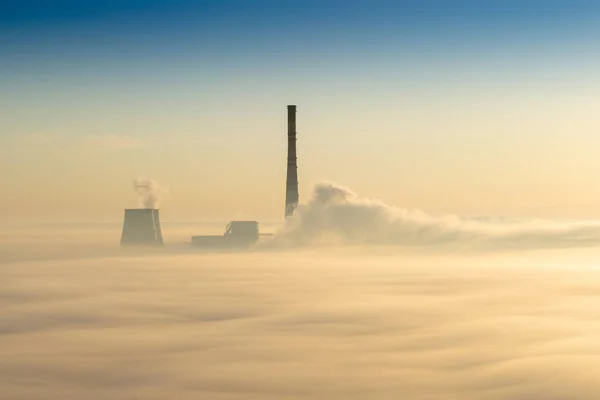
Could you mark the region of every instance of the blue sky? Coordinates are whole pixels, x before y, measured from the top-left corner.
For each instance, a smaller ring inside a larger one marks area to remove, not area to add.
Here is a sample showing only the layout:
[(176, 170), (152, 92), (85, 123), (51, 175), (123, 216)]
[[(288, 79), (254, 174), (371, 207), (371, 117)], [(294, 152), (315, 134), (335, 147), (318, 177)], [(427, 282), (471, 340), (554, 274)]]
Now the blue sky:
[(39, 1), (3, 2), (0, 11), (0, 42), (4, 48), (2, 58), (18, 62), (19, 58), (51, 52), (59, 57), (85, 56), (102, 59), (105, 63), (127, 61), (129, 55), (157, 61), (171, 57), (182, 57), (184, 61), (208, 55), (251, 61), (257, 58), (301, 61), (328, 54), (364, 53), (381, 54), (420, 51), (431, 57), (451, 58), (456, 54), (484, 52), (493, 56), (494, 51), (521, 51), (535, 47), (558, 52), (562, 46), (573, 47), (590, 45), (598, 39), (600, 31), (597, 22), (600, 15), (600, 3), (592, 1), (427, 1), (312, 1), (239, 1), (122, 1)]
[[(567, 213), (568, 198), (554, 195), (559, 188), (549, 181), (536, 197), (507, 200), (502, 195), (540, 184), (540, 176), (560, 176), (581, 185), (571, 190), (583, 204), (600, 202), (600, 192), (589, 193), (597, 158), (590, 149), (597, 148), (595, 111), (600, 80), (600, 1), (459, 1), (443, 0), (399, 1), (250, 1), (5, 1), (0, 3), (0, 146), (0, 159), (12, 196), (5, 210), (21, 207), (23, 197), (35, 198), (39, 180), (52, 180), (73, 197), (84, 170), (88, 202), (96, 201), (93, 192), (112, 193), (111, 208), (121, 203), (130, 179), (139, 175), (187, 190), (186, 180), (205, 181), (204, 172), (231, 154), (240, 169), (253, 164), (258, 186), (264, 188), (265, 198), (255, 197), (252, 210), (265, 214), (278, 209), (281, 193), (267, 188), (278, 185), (281, 171), (272, 173), (286, 142), (271, 141), (277, 132), (286, 132), (281, 114), (287, 104), (298, 104), (303, 133), (299, 148), (304, 165), (300, 178), (306, 195), (310, 182), (324, 176), (396, 204), (467, 213), (524, 212), (541, 206)], [(221, 166), (222, 179), (208, 186), (213, 193), (231, 193), (246, 183), (240, 174)], [(204, 210), (220, 206), (224, 214), (241, 204), (202, 197)], [(532, 157), (548, 168), (542, 173), (517, 174)], [(568, 160), (559, 161), (565, 138), (580, 135)], [(464, 195), (439, 203), (450, 187), (461, 187)], [(403, 179), (403, 186), (393, 187), (385, 179), (390, 170)], [(191, 212), (198, 197), (176, 207)], [(469, 191), (486, 186), (487, 199)], [(113, 180), (122, 179), (123, 192), (110, 187)], [(587, 171), (584, 177), (571, 178), (572, 171)], [(8, 172), (22, 171), (19, 180)], [(54, 205), (60, 210), (67, 196)], [(39, 146), (54, 143), (51, 151)], [(512, 157), (514, 168), (504, 165)]]
[(37, 1), (3, 2), (0, 9), (0, 57), (8, 92), (27, 90), (29, 85), (47, 82), (115, 84), (156, 83), (184, 85), (200, 80), (221, 86), (247, 79), (274, 90), (283, 85), (297, 92), (307, 85), (317, 87), (323, 83), (345, 85), (349, 82), (385, 86), (403, 80), (411, 85), (437, 86), (439, 81), (520, 82), (585, 79), (597, 68), (600, 51), (597, 45), (600, 35), (600, 3), (592, 1), (380, 1), (250, 1), (140, 1)]

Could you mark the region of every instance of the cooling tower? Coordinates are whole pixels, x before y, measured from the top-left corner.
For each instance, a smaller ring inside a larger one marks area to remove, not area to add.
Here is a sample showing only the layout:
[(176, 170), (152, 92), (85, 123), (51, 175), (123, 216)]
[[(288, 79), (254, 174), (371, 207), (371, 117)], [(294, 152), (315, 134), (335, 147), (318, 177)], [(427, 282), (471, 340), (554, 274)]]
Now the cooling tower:
[(299, 198), (297, 168), (296, 143), (296, 105), (287, 105), (288, 117), (288, 148), (287, 169), (286, 188), (285, 211), (285, 218), (292, 216), (298, 204)]
[(123, 228), (121, 241), (121, 245), (163, 245), (163, 240), (159, 217), (159, 209), (126, 209), (125, 212)]

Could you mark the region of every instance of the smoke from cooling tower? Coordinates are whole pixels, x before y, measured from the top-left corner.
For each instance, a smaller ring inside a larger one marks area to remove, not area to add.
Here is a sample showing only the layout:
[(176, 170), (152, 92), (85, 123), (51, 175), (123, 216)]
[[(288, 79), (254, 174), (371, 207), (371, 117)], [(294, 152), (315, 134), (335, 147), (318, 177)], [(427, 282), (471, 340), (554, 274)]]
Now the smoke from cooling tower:
[(288, 219), (284, 228), (275, 236), (273, 244), (294, 246), (327, 243), (369, 245), (425, 245), (429, 246), (442, 245), (449, 245), (453, 248), (494, 248), (498, 249), (556, 247), (591, 246), (600, 244), (600, 226), (589, 224), (566, 224), (550, 221), (532, 221), (520, 223), (509, 223), (487, 222), (455, 216), (433, 216), (418, 210), (413, 211), (390, 206), (380, 201), (362, 198), (351, 190), (332, 182), (322, 182), (315, 186), (311, 197), (307, 203), (299, 205), (294, 216)]
[(138, 204), (140, 208), (156, 209), (159, 208), (160, 203), (162, 199), (168, 192), (154, 181), (150, 180), (135, 179), (133, 182), (134, 189), (138, 196)]

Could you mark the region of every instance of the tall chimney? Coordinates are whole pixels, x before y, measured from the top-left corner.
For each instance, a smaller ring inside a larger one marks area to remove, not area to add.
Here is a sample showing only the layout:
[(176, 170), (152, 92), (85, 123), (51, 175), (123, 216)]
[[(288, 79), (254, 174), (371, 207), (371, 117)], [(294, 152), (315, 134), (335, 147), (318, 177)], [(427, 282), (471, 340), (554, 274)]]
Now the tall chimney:
[(287, 169), (286, 189), (285, 210), (285, 216), (286, 218), (293, 215), (298, 203), (299, 199), (297, 169), (296, 142), (296, 105), (287, 105), (288, 127), (288, 146)]

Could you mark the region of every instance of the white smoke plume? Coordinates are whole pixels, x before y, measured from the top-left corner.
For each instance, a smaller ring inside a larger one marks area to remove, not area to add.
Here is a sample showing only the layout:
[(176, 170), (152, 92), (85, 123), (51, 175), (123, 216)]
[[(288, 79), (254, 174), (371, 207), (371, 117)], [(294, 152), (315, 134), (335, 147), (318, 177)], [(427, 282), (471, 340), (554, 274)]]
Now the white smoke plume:
[(286, 221), (286, 225), (275, 237), (273, 244), (296, 246), (328, 243), (343, 244), (367, 245), (434, 246), (447, 246), (454, 249), (467, 248), (494, 248), (498, 249), (591, 246), (600, 244), (600, 225), (582, 223), (576, 224), (561, 223), (552, 221), (532, 221), (517, 223), (485, 222), (454, 216), (433, 216), (418, 210), (409, 210), (392, 207), (380, 201), (362, 198), (351, 190), (332, 182), (321, 182), (315, 186), (312, 196), (307, 203), (299, 205), (294, 216)]
[(164, 196), (168, 194), (168, 191), (153, 180), (149, 180), (135, 179), (133, 182), (133, 186), (138, 196), (139, 207), (144, 208), (157, 209), (159, 206), (161, 201)]

